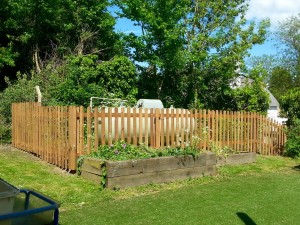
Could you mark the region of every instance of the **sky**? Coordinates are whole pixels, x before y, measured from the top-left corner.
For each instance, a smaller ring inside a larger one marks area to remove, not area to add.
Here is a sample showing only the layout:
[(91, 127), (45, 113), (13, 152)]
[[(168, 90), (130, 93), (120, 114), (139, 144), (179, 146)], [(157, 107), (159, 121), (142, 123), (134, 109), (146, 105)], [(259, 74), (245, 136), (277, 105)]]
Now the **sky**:
[[(262, 19), (269, 18), (271, 22), (270, 33), (276, 30), (279, 21), (282, 21), (287, 18), (293, 16), (297, 16), (300, 12), (300, 0), (250, 0), (248, 13), (246, 15), (247, 20), (254, 20), (257, 22), (261, 21)], [(275, 45), (275, 41), (270, 39), (266, 41), (263, 45), (255, 46), (250, 52), (252, 56), (262, 56), (264, 53), (269, 55), (278, 53)], [(117, 31), (121, 31), (127, 33), (133, 32), (137, 34), (142, 31), (141, 30), (133, 26), (131, 21), (124, 19), (120, 19), (117, 23), (115, 27)]]
[[(283, 21), (287, 18), (293, 16), (297, 16), (300, 12), (300, 0), (250, 0), (250, 3), (248, 12), (245, 17), (249, 20), (254, 20), (258, 22), (266, 18), (270, 19), (271, 23), (270, 32), (274, 32), (278, 26), (278, 21)], [(275, 41), (271, 40), (266, 40), (265, 44), (254, 47), (251, 51), (251, 55), (260, 56), (264, 54), (276, 54)]]

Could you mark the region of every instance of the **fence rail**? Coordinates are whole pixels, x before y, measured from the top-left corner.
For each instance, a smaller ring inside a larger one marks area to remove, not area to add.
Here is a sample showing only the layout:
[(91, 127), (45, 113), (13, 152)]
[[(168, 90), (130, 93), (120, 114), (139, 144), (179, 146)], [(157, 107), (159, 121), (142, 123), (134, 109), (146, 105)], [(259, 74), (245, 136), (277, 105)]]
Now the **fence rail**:
[(13, 146), (35, 154), (44, 160), (66, 169), (76, 170), (76, 160), (79, 155), (89, 154), (97, 149), (99, 145), (110, 145), (119, 140), (123, 140), (130, 144), (138, 145), (142, 143), (157, 148), (168, 146), (178, 146), (185, 147), (194, 145), (207, 150), (223, 146), (227, 146), (237, 151), (257, 152), (266, 155), (276, 155), (280, 153), (286, 140), (283, 126), (261, 115), (255, 113), (199, 110), (173, 109), (149, 109), (127, 108), (88, 108), (71, 106), (65, 107), (50, 107), (40, 106), (36, 103), (14, 103), (12, 107), (13, 129)]

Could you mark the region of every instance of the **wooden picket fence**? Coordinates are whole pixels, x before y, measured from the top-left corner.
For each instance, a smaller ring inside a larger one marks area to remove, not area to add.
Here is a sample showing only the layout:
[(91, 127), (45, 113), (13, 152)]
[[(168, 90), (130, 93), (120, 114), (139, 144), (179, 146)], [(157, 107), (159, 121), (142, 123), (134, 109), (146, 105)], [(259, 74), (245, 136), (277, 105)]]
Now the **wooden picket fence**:
[(284, 127), (262, 115), (255, 113), (202, 110), (168, 109), (109, 108), (89, 108), (71, 106), (49, 107), (41, 106), (36, 103), (13, 103), (12, 108), (12, 140), (13, 146), (35, 154), (44, 160), (65, 169), (76, 170), (76, 161), (78, 156), (88, 154), (98, 149), (98, 145), (111, 145), (119, 140), (123, 140), (127, 143), (137, 145), (142, 144), (157, 148), (169, 146), (178, 147), (196, 146), (202, 149), (209, 150), (226, 146), (237, 151), (255, 152), (266, 155), (277, 155), (281, 153), (286, 139)]

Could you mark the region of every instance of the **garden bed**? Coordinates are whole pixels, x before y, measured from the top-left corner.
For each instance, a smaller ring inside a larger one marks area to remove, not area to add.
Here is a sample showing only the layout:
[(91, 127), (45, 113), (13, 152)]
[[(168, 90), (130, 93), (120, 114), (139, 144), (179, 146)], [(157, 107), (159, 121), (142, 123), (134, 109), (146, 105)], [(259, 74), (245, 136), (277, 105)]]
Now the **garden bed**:
[(204, 153), (196, 156), (178, 156), (160, 157), (145, 159), (118, 161), (104, 161), (99, 159), (89, 158), (84, 159), (80, 170), (83, 177), (89, 180), (92, 180), (99, 183), (105, 179), (105, 187), (110, 188), (123, 188), (155, 183), (161, 183), (187, 179), (190, 178), (196, 178), (209, 175), (215, 175), (217, 171), (216, 167), (226, 165), (235, 165), (248, 163), (252, 163), (256, 161), (256, 157), (255, 153), (245, 153), (229, 155), (226, 157), (217, 156), (213, 153)]
[(243, 153), (235, 154), (230, 154), (225, 157), (226, 156), (221, 155), (217, 156), (217, 160), (216, 165), (219, 166), (232, 165), (236, 165), (247, 164), (256, 162), (256, 153), (250, 152), (241, 152)]

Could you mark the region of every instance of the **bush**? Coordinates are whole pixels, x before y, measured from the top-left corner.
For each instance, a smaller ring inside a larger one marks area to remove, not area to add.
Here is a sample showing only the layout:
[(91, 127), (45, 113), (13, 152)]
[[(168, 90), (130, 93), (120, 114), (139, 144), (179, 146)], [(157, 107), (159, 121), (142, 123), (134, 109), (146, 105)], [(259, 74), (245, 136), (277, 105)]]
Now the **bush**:
[(179, 147), (170, 147), (162, 149), (155, 149), (142, 144), (138, 146), (128, 144), (123, 141), (119, 141), (110, 146), (105, 145), (103, 146), (99, 146), (98, 151), (91, 153), (88, 157), (100, 158), (104, 160), (120, 161), (123, 160), (137, 159), (150, 158), (168, 156), (192, 155), (194, 156), (202, 152), (200, 150), (194, 147), (181, 148)]
[(135, 102), (135, 97), (137, 93), (136, 82), (136, 72), (134, 66), (127, 57), (122, 56), (116, 57), (108, 61), (99, 61), (97, 56), (93, 55), (89, 55), (87, 56), (71, 56), (66, 59), (64, 63), (57, 68), (57, 77), (63, 77), (62, 82), (50, 90), (50, 95), (54, 104), (73, 105), (82, 105), (86, 107), (88, 106), (90, 97), (114, 98), (120, 98), (129, 100), (131, 102)]
[(270, 101), (270, 97), (268, 93), (265, 88), (265, 84), (263, 82), (264, 71), (259, 68), (254, 68), (250, 73), (249, 79), (247, 78), (245, 79), (246, 83), (240, 87), (233, 90), (233, 101), (235, 106), (231, 109), (238, 111), (258, 112), (262, 114), (266, 115), (268, 110)]
[(35, 86), (38, 85), (38, 80), (34, 78), (29, 80), (25, 75), (18, 74), (18, 79), (13, 83), (6, 79), (8, 86), (0, 95), (0, 138), (5, 142), (9, 142), (11, 138), (11, 107), (12, 103), (17, 102), (35, 101)]
[(295, 121), (294, 119), (294, 124), (289, 127), (287, 134), (287, 141), (285, 144), (285, 155), (292, 157), (300, 157), (300, 119), (296, 119)]
[(298, 87), (299, 88), (294, 88), (288, 91), (281, 99), (281, 107), (283, 116), (287, 117), (288, 119), (287, 124), (288, 126), (292, 126), (294, 125), (296, 120), (299, 119), (300, 119), (300, 105), (299, 101), (300, 97), (300, 88)]

